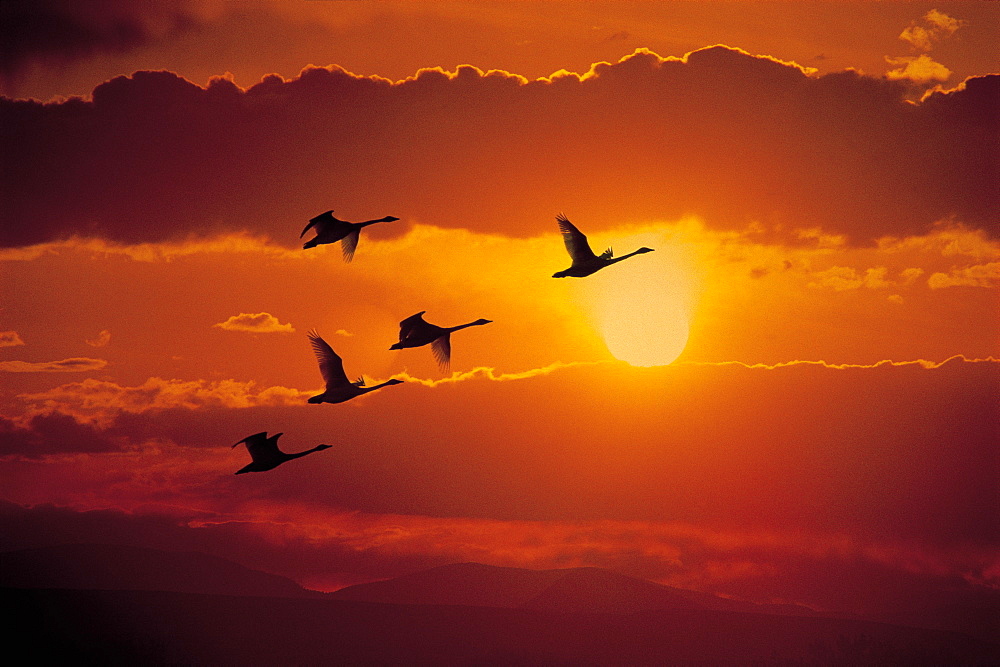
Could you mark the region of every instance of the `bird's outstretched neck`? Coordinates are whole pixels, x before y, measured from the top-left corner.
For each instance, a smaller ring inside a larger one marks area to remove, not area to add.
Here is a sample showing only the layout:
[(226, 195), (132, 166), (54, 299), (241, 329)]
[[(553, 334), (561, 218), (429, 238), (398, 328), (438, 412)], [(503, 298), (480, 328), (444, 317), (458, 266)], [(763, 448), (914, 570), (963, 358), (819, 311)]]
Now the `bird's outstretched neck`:
[(393, 216), (387, 216), (382, 218), (356, 223), (358, 227), (364, 227), (378, 223), (386, 222), (390, 222), (399, 220), (400, 219)]
[(646, 247), (642, 247), (632, 252), (618, 257), (613, 257), (608, 259), (608, 264), (612, 264), (623, 260), (635, 255), (653, 252), (653, 249)]
[(446, 328), (450, 332), (456, 331), (473, 326), (484, 325), (492, 322), (491, 320), (483, 319), (479, 319), (472, 322), (451, 327)]

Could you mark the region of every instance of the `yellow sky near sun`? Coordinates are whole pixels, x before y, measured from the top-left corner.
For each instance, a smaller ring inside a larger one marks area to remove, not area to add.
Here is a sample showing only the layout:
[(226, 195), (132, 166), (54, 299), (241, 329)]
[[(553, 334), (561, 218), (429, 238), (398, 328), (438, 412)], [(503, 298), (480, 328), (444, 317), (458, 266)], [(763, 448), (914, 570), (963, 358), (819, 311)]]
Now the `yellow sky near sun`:
[[(834, 239), (792, 247), (764, 243), (752, 229), (742, 233), (707, 231), (695, 218), (677, 222), (621, 227), (589, 235), (594, 249), (613, 245), (619, 255), (646, 243), (657, 251), (628, 259), (585, 281), (549, 277), (569, 263), (554, 222), (539, 221), (540, 235), (526, 240), (418, 225), (397, 238), (363, 238), (354, 263), (345, 265), (338, 246), (324, 246), (310, 252), (290, 251), (253, 240), (136, 247), (69, 242), (37, 250), (35, 260), (4, 261), (7, 280), (24, 287), (9, 291), (7, 320), (26, 345), (7, 348), (5, 358), (37, 363), (77, 357), (100, 358), (109, 362), (96, 376), (135, 386), (152, 377), (210, 381), (228, 379), (309, 390), (322, 384), (304, 334), (315, 327), (344, 358), (348, 375), (383, 379), (400, 372), (431, 379), (443, 377), (427, 350), (389, 351), (402, 318), (425, 309), (428, 321), (448, 326), (484, 317), (495, 323), (453, 336), (453, 371), (462, 372), (482, 365), (507, 374), (563, 363), (629, 358), (629, 347), (652, 346), (654, 358), (632, 358), (637, 363), (668, 363), (681, 343), (666, 339), (690, 329), (681, 360), (772, 364), (800, 359), (852, 364), (924, 358), (939, 361), (956, 354), (985, 358), (996, 351), (994, 285), (1000, 247), (979, 233), (951, 227), (876, 248), (848, 248)], [(6, 373), (13, 392), (36, 390), (58, 380), (49, 373)], [(240, 315), (267, 314), (278, 323), (265, 333), (218, 326)], [(108, 345), (97, 349), (86, 343), (103, 331), (110, 332)], [(640, 346), (636, 330), (650, 340)]]

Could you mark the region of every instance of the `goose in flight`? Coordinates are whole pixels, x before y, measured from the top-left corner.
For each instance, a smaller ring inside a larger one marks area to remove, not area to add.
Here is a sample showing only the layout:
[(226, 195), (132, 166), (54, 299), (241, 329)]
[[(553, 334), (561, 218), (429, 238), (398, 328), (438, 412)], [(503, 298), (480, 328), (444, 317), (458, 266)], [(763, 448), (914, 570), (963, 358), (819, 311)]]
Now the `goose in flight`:
[(652, 252), (652, 248), (642, 247), (631, 253), (615, 258), (610, 247), (600, 255), (595, 255), (590, 246), (585, 235), (578, 230), (562, 213), (556, 217), (567, 250), (572, 260), (571, 266), (567, 269), (554, 273), (552, 277), (556, 278), (567, 277), (584, 277), (592, 274), (603, 268), (628, 258), (634, 255)]
[(268, 471), (290, 460), (301, 457), (316, 451), (331, 448), (328, 444), (320, 444), (308, 450), (289, 454), (281, 451), (277, 445), (277, 440), (283, 433), (278, 433), (270, 437), (267, 436), (267, 432), (261, 432), (249, 436), (234, 444), (232, 448), (245, 443), (252, 459), (251, 463), (238, 470), (235, 474)]
[(363, 377), (352, 383), (348, 378), (344, 370), (342, 359), (316, 331), (312, 330), (307, 334), (318, 362), (321, 374), (326, 384), (325, 391), (308, 399), (308, 403), (341, 403), (366, 393), (374, 391), (385, 386), (401, 384), (403, 380), (391, 379), (375, 386), (365, 387)]
[(448, 370), (450, 366), (450, 334), (461, 329), (491, 323), (491, 320), (481, 319), (468, 323), (451, 327), (440, 327), (426, 322), (422, 316), (427, 311), (422, 311), (401, 321), (400, 326), (399, 341), (391, 346), (390, 350), (418, 347), (430, 344), (435, 358), (442, 369)]
[(359, 239), (360, 232), (362, 228), (376, 223), (396, 221), (400, 219), (389, 215), (379, 219), (356, 223), (339, 220), (332, 215), (333, 209), (311, 219), (300, 235), (300, 239), (311, 228), (315, 227), (316, 236), (303, 245), (303, 249), (307, 249), (323, 244), (327, 244), (342, 241), (343, 258), (345, 262), (350, 262), (353, 258)]

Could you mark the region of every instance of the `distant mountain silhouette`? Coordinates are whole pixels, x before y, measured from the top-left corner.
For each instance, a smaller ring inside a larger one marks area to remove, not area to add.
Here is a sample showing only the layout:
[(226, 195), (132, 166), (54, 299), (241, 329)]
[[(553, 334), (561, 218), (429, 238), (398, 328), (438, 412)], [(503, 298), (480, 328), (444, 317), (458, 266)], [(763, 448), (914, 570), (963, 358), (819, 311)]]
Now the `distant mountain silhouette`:
[(629, 613), (641, 611), (699, 609), (794, 615), (814, 615), (808, 608), (794, 605), (761, 605), (723, 598), (709, 594), (675, 588), (593, 567), (541, 570), (491, 566), (477, 563), (462, 563), (442, 566), (388, 580), (355, 585), (328, 594), (335, 599), (403, 604), (465, 605), (531, 609), (566, 612)]
[(846, 619), (784, 616), (692, 609), (616, 614), (578, 614), (537, 610), (445, 605), (397, 605), (322, 599), (243, 597), (148, 591), (85, 591), (4, 589), (0, 593), (10, 613), (5, 624), (8, 655), (28, 655), (39, 664), (64, 664), (71, 657), (74, 664), (211, 665), (292, 665), (369, 664), (398, 665), (862, 665), (995, 665), (1000, 655), (999, 647), (959, 634)]
[(194, 552), (174, 552), (129, 546), (89, 544), (77, 544), (4, 552), (0, 553), (0, 586), (12, 588), (35, 588), (166, 591), (236, 595), (286, 597), (315, 597), (323, 594), (304, 589), (292, 580), (276, 575), (257, 571), (218, 557)]

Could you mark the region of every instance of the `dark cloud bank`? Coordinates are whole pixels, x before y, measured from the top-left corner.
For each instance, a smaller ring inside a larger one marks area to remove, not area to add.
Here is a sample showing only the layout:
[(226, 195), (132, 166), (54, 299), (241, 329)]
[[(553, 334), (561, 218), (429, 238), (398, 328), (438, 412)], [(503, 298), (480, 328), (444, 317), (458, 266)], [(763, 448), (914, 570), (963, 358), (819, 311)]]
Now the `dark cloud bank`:
[[(121, 242), (161, 241), (240, 230), (266, 234), (290, 246), (307, 218), (332, 207), (349, 220), (388, 214), (435, 225), (530, 236), (550, 229), (553, 214), (564, 209), (593, 229), (622, 222), (698, 214), (714, 227), (741, 227), (753, 220), (784, 228), (820, 226), (862, 244), (884, 235), (919, 233), (948, 218), (998, 234), (997, 104), (1000, 76), (975, 77), (953, 93), (935, 93), (918, 105), (905, 101), (906, 85), (844, 72), (809, 78), (799, 68), (720, 46), (691, 53), (684, 62), (640, 52), (618, 64), (596, 66), (596, 76), (536, 81), (464, 67), (453, 77), (432, 69), (402, 83), (353, 75), (335, 67), (308, 69), (290, 82), (273, 75), (245, 91), (220, 78), (204, 89), (168, 72), (139, 72), (98, 85), (91, 101), (76, 99), (50, 104), (0, 99), (0, 134), (4, 147), (0, 246), (28, 245), (77, 235), (98, 236)], [(398, 225), (379, 234), (401, 233)]]
[(180, 31), (194, 25), (196, 19), (186, 10), (184, 1), (171, 4), (155, 2), (136, 3), (129, 0), (89, 0), (85, 2), (67, 2), (63, 0), (4, 0), (0, 5), (0, 77), (15, 77), (33, 62), (40, 60), (71, 60), (75, 58), (106, 52), (124, 52), (144, 45), (162, 35)]

